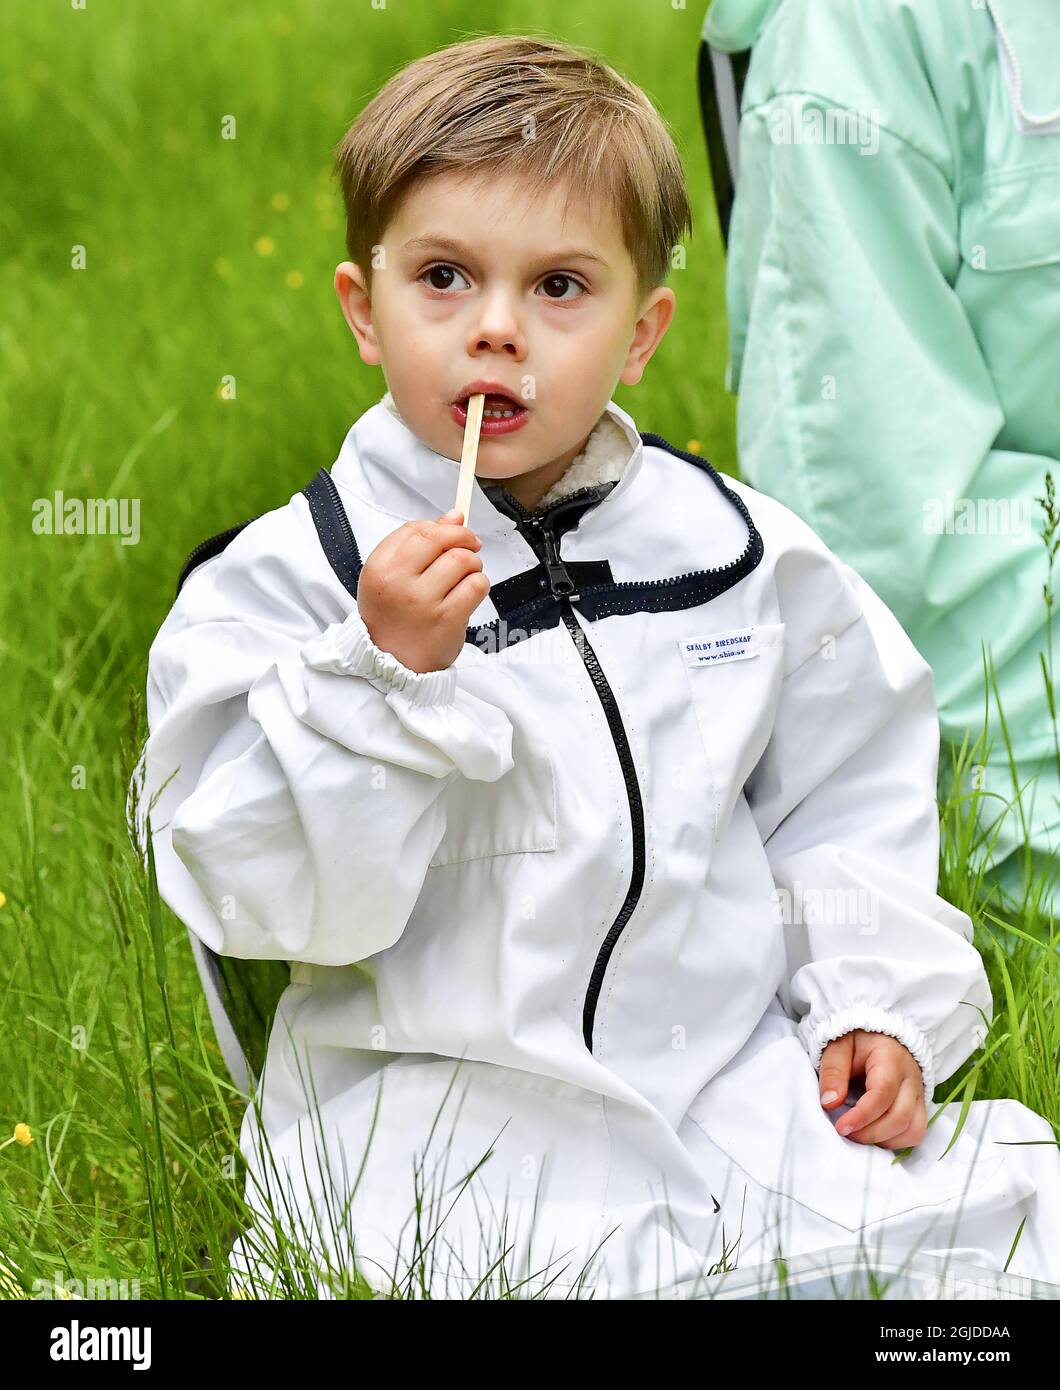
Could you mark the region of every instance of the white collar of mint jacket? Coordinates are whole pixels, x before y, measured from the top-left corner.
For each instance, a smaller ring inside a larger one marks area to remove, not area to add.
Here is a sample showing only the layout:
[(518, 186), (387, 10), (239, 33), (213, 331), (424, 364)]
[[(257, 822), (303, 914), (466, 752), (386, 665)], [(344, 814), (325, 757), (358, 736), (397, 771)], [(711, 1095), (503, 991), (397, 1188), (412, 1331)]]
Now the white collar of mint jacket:
[[(943, 1115), (910, 1161), (839, 1136), (820, 1104), (814, 1067), (826, 1042), (858, 1027), (895, 1035), (920, 1063), (927, 1096), (978, 1047), (990, 1017), (991, 995), (967, 917), (938, 896), (937, 727), (930, 671), (879, 598), (787, 508), (647, 433), (611, 401), (607, 409), (626, 431), (631, 455), (620, 479), (564, 497), (534, 518), (503, 489), (475, 487), (468, 514), (491, 585), (452, 667), (416, 674), (373, 644), (354, 602), (360, 560), (406, 519), (435, 517), (453, 505), (459, 464), (430, 450), (380, 401), (350, 428), (330, 473), (347, 518), (326, 553), (304, 492), (254, 522), (188, 579), (150, 649), (144, 803), (158, 794), (152, 818), (159, 891), (178, 917), (218, 954), (293, 962), (259, 1091), (271, 1153), (285, 1155), (303, 1212), (327, 1182), (300, 1158), (310, 1076), (343, 1164), (359, 1168), (380, 1081), (382, 1100), (350, 1219), (360, 1252), (406, 1248), (415, 1161), (453, 1081), (466, 1088), (454, 1141), (477, 1179), (515, 1212), (509, 1238), (534, 1204), (542, 1157), (550, 1181), (535, 1217), (564, 1247), (620, 1225), (602, 1252), (613, 1290), (651, 1284), (676, 1209), (686, 1262), (740, 1229), (741, 1188), (770, 1196), (791, 1186), (787, 1255), (877, 1224), (898, 1234), (972, 1190), (997, 1217), (997, 1249), (1016, 1185), (997, 1145), (973, 1159), (966, 1136), (937, 1164), (954, 1126)], [(467, 1195), (448, 1215), (465, 1255), (481, 1226), (482, 1206)], [(743, 1248), (773, 1254), (765, 1215), (753, 1207)], [(248, 1109), (243, 1148), (258, 1129)]]

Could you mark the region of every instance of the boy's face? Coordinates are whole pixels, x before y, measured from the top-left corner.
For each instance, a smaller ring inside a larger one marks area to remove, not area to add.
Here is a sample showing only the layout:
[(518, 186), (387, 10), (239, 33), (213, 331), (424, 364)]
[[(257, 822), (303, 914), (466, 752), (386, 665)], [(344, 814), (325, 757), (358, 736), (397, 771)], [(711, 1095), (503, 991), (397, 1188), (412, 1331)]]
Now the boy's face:
[(513, 419), (493, 424), (484, 416), (475, 471), (480, 479), (503, 479), (523, 504), (532, 508), (583, 447), (619, 382), (635, 385), (672, 318), (675, 296), (663, 286), (638, 301), (635, 270), (614, 212), (573, 203), (565, 224), (562, 220), (562, 189), (530, 203), (516, 177), (469, 175), (459, 170), (427, 178), (407, 194), (384, 232), (382, 263), (373, 273), (370, 297), (362, 270), (349, 261), (337, 267), (334, 286), (365, 363), (381, 364), (398, 412), (420, 439), (445, 458), (460, 459), (465, 415), (457, 401), (479, 378), (503, 386), (521, 408)]

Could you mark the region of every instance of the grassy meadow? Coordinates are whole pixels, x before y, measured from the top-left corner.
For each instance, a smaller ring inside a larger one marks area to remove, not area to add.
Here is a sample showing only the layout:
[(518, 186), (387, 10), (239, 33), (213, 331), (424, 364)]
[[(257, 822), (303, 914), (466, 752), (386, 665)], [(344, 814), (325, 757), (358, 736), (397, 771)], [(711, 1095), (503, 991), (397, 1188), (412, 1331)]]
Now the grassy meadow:
[[(678, 315), (638, 388), (620, 387), (615, 398), (640, 424), (736, 473), (734, 403), (725, 391), (724, 259), (713, 208), (694, 79), (703, 6), (665, 0), (497, 1), (488, 9), (460, 0), (238, 0), (219, 6), (188, 0), (148, 6), (136, 0), (25, 0), (8, 8), (0, 67), (0, 431), (3, 447), (3, 743), (0, 854), (0, 1248), (27, 1293), (36, 1279), (124, 1280), (143, 1298), (226, 1298), (225, 1256), (244, 1219), (238, 1137), (244, 1103), (227, 1079), (183, 927), (157, 899), (126, 832), (126, 787), (145, 729), (143, 705), (147, 648), (170, 606), (183, 559), (201, 538), (284, 502), (334, 457), (349, 425), (383, 393), (381, 372), (362, 365), (331, 288), (335, 264), (345, 258), (341, 204), (330, 152), (368, 97), (400, 66), (422, 53), (485, 30), (559, 37), (597, 51), (649, 91), (671, 125), (685, 161), (695, 220), (685, 267), (671, 275)], [(1013, 1096), (1060, 1123), (1055, 1060), (1060, 1039), (1058, 956), (1035, 913), (1003, 914), (981, 905), (981, 852), (971, 801), (945, 799), (942, 892), (973, 914), (996, 997), (991, 1042), (937, 1096)], [(34, 503), (56, 494), (137, 500), (138, 537), (35, 534)], [(224, 117), (236, 117), (236, 140), (220, 138)], [(235, 400), (219, 391), (223, 377), (236, 379)]]

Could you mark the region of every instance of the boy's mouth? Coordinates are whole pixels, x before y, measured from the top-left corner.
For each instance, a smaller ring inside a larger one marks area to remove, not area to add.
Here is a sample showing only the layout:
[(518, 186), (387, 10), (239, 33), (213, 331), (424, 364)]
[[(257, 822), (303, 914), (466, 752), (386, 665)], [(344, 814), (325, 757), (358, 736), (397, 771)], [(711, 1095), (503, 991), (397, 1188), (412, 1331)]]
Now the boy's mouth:
[[(521, 428), (528, 420), (528, 409), (504, 389), (485, 391), (485, 397), (481, 430), (481, 436), (495, 436), (510, 433)], [(455, 422), (465, 429), (467, 421), (467, 408), (470, 395), (476, 392), (466, 387), (450, 407)]]

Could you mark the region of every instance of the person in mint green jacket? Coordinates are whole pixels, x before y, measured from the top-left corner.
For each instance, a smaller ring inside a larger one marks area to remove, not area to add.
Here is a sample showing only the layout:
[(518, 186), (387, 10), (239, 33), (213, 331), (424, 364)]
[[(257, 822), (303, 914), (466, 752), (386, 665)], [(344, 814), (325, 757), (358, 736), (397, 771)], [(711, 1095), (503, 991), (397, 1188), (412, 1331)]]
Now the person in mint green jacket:
[[(731, 347), (729, 384), (738, 394), (738, 447), (742, 476), (801, 515), (886, 601), (933, 669), (943, 744), (940, 770), (948, 787), (953, 746), (986, 732), (991, 751), (968, 771), (964, 790), (981, 787), (980, 824), (986, 830), (1017, 794), (994, 694), (988, 706), (983, 652), (990, 654), (1023, 798), (996, 825), (992, 878), (1018, 892), (1026, 842), (1032, 846), (1032, 873), (1060, 873), (1060, 774), (1046, 687), (1052, 618), (1044, 587), (1051, 575), (1044, 497), (1060, 456), (1060, 5), (1056, 0), (713, 0), (702, 33), (716, 50), (753, 50), (742, 96), (737, 187), (729, 240), (728, 283)], [(1057, 682), (1060, 686), (1060, 634), (1054, 634)]]

